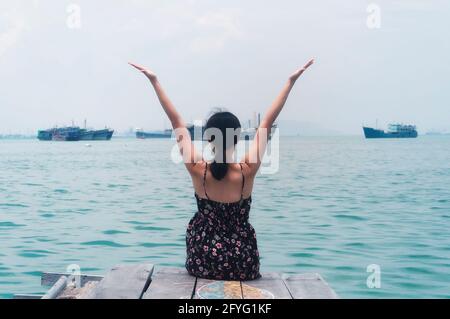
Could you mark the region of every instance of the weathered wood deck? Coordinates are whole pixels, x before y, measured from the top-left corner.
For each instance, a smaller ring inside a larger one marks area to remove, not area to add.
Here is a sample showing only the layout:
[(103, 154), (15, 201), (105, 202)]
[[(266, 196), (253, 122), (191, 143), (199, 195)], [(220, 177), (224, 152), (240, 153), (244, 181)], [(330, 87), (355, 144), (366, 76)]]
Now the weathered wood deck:
[(136, 265), (119, 265), (113, 268), (104, 276), (83, 275), (73, 276), (61, 273), (42, 273), (41, 285), (51, 287), (45, 295), (15, 295), (16, 299), (181, 299), (269, 299), (273, 298), (280, 299), (321, 299), (338, 298), (335, 293), (322, 278), (319, 274), (314, 273), (293, 275), (272, 273), (263, 273), (260, 279), (242, 282), (238, 281), (217, 281), (198, 278), (191, 276), (183, 268), (160, 267), (149, 264), (140, 264)]

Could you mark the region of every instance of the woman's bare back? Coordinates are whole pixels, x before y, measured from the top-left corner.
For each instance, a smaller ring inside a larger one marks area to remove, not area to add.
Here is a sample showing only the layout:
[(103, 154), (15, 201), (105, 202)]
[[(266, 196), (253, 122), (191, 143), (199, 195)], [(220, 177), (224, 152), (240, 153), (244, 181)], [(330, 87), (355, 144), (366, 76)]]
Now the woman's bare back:
[(211, 165), (204, 161), (196, 164), (194, 170), (191, 170), (191, 176), (195, 193), (201, 198), (205, 198), (209, 197), (210, 200), (226, 203), (230, 203), (239, 201), (242, 193), (243, 198), (247, 198), (250, 197), (253, 189), (254, 175), (245, 163), (230, 163), (228, 171), (224, 179), (218, 180), (213, 177), (209, 167)]

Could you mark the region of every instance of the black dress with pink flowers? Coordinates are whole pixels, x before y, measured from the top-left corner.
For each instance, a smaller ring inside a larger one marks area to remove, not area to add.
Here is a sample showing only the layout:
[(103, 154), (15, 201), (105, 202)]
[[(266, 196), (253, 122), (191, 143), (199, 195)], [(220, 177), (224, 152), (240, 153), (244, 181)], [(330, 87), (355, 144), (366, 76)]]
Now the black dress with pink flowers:
[[(259, 256), (255, 230), (249, 222), (249, 213), (251, 205), (251, 197), (244, 199), (241, 191), (241, 200), (233, 203), (224, 203), (210, 200), (205, 189), (206, 199), (195, 194), (198, 210), (188, 224), (186, 235), (186, 248), (187, 252), (186, 269), (191, 275), (202, 278), (222, 280), (252, 280), (260, 277), (259, 268)], [(207, 168), (206, 164), (204, 179), (204, 187)], [(242, 189), (243, 189), (245, 181), (243, 173), (243, 180)]]

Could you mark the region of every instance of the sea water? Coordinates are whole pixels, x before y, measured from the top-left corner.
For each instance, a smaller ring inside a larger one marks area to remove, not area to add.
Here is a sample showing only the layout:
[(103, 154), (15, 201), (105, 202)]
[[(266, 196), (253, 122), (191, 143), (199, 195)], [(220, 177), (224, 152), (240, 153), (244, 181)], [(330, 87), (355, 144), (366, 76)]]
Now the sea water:
[[(257, 232), (262, 271), (294, 273), (319, 272), (341, 298), (450, 298), (450, 136), (421, 136), (416, 139), (390, 139), (366, 140), (359, 136), (343, 137), (282, 137), (280, 141), (278, 172), (256, 176), (250, 220)], [(183, 164), (174, 164), (171, 157), (175, 141), (167, 139), (142, 140), (113, 138), (110, 142), (91, 142), (89, 148), (82, 142), (42, 142), (35, 140), (0, 140), (0, 297), (9, 298), (15, 293), (42, 293), (46, 289), (40, 286), (40, 271), (66, 272), (67, 267), (79, 266), (83, 273), (103, 274), (117, 263), (148, 263), (183, 267), (185, 256), (185, 228), (196, 209), (193, 189)]]

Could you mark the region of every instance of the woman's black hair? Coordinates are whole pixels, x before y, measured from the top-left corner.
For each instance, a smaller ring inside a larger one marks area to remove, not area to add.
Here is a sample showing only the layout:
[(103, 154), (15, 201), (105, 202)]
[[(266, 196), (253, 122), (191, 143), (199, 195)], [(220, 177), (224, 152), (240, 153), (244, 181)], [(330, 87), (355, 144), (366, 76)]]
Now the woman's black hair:
[[(239, 119), (233, 114), (229, 112), (216, 112), (208, 120), (205, 127), (205, 138), (214, 145), (214, 153), (215, 157), (210, 166), (211, 172), (215, 179), (220, 180), (224, 178), (228, 170), (228, 164), (226, 161), (226, 149), (236, 145), (239, 139), (241, 125)], [(221, 142), (219, 138), (221, 134), (222, 140)]]

